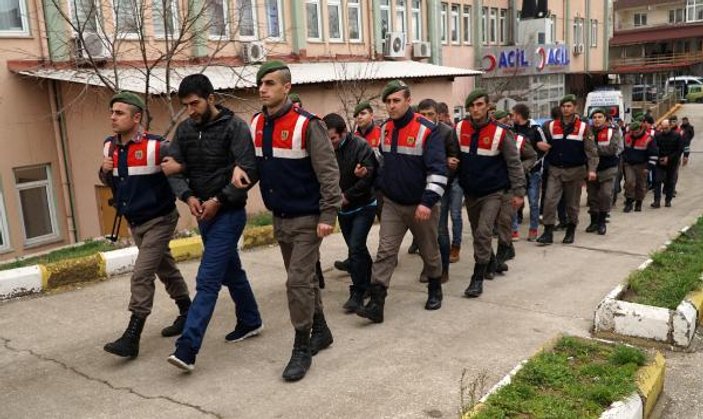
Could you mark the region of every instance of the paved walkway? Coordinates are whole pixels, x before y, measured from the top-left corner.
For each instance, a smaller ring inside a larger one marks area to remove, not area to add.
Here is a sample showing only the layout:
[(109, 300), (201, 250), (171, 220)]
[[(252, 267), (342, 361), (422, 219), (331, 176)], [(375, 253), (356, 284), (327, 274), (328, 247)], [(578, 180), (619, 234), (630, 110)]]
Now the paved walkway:
[[(584, 210), (574, 246), (560, 245), (562, 233), (556, 233), (557, 244), (546, 248), (522, 241), (516, 243), (518, 255), (506, 275), (486, 284), (484, 296), (471, 301), (462, 296), (473, 266), (467, 223), (461, 262), (453, 264), (442, 310), (425, 312), (426, 287), (418, 282), (421, 259), (403, 253), (389, 291), (385, 324), (375, 325), (340, 310), (347, 294), (348, 277), (331, 270), (332, 261), (343, 257), (346, 249), (339, 233), (325, 240), (322, 250), (328, 286), (323, 295), (328, 319), (335, 337), (334, 345), (316, 356), (308, 376), (299, 383), (284, 383), (279, 376), (290, 354), (293, 332), (288, 320), (281, 256), (275, 247), (246, 252), (241, 255), (259, 301), (266, 326), (263, 335), (237, 344), (226, 344), (223, 336), (234, 328), (233, 306), (223, 291), (193, 374), (184, 375), (164, 361), (173, 349), (173, 340), (160, 337), (159, 329), (173, 320), (176, 310), (159, 285), (154, 311), (143, 334), (139, 359), (125, 362), (102, 351), (102, 345), (120, 335), (127, 322), (128, 277), (115, 278), (74, 291), (0, 304), (0, 417), (227, 417), (235, 418), (316, 417), (389, 418), (457, 417), (462, 370), (470, 377), (486, 374), (488, 387), (559, 332), (588, 336), (594, 309), (602, 297), (682, 227), (693, 222), (702, 213), (703, 154), (693, 154), (690, 166), (682, 170), (674, 208), (649, 209), (649, 196), (643, 213), (622, 214), (620, 205), (614, 210), (606, 237), (583, 233), (586, 215)], [(690, 354), (668, 354), (670, 361), (664, 417), (702, 417), (701, 393), (692, 394), (683, 384), (703, 376), (701, 352)], [(703, 106), (687, 105), (678, 114), (689, 115), (694, 125), (703, 131)], [(180, 264), (192, 287), (197, 261)], [(378, 231), (375, 226), (369, 238), (375, 252)], [(693, 150), (703, 152), (703, 140), (697, 140)]]

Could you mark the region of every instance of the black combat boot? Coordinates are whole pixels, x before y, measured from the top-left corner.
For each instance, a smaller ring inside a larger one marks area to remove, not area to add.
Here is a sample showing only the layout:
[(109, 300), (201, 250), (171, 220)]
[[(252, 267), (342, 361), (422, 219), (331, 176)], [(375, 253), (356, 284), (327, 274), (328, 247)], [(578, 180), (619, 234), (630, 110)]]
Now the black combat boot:
[(554, 225), (544, 225), (544, 230), (542, 235), (537, 239), (537, 243), (544, 245), (548, 245), (553, 243), (553, 237)]
[(514, 259), (516, 255), (515, 248), (513, 242), (511, 242), (506, 246), (508, 247), (506, 257), (506, 261)]
[(441, 278), (431, 278), (428, 282), (428, 297), (425, 306), (425, 310), (435, 310), (440, 309), (443, 297), (441, 282)]
[[(633, 209), (633, 199), (629, 198), (626, 198), (625, 205), (623, 209), (623, 210), (624, 213), (628, 213), (632, 211)], [(641, 210), (641, 201), (637, 201), (639, 204)]]
[(660, 201), (654, 201), (650, 206), (651, 208), (655, 208), (656, 209), (661, 207)]
[(347, 258), (346, 260), (342, 261), (335, 261), (334, 264), (335, 269), (345, 272), (350, 273), (350, 268), (349, 259)]
[(491, 254), (489, 262), (486, 266), (486, 268), (484, 273), (483, 278), (487, 280), (494, 280), (497, 267), (496, 255), (491, 248)]
[(107, 344), (104, 346), (104, 350), (110, 353), (123, 357), (128, 357), (133, 359), (137, 357), (139, 353), (139, 346), (140, 338), (145, 322), (146, 318), (137, 316), (136, 314), (132, 314), (127, 328), (121, 337), (115, 341)]
[[(585, 232), (590, 233), (596, 232), (598, 229), (598, 221), (599, 213), (595, 212), (589, 212), (590, 218), (590, 223), (585, 230)], [(631, 209), (631, 205), (630, 203), (630, 207)], [(630, 211), (625, 211), (628, 212)]]
[(642, 200), (637, 200), (635, 203), (634, 211), (637, 212), (641, 212), (642, 210)]
[(474, 272), (471, 278), (469, 285), (464, 292), (464, 296), (471, 298), (475, 298), (479, 297), (482, 293), (483, 289), (483, 280), (487, 265), (483, 264), (476, 263), (474, 267)]
[(575, 236), (576, 225), (570, 222), (567, 226), (566, 233), (562, 243), (567, 244), (571, 244), (574, 242)]
[(312, 330), (310, 340), (311, 353), (314, 356), (321, 350), (328, 348), (333, 342), (333, 337), (324, 317), (324, 313), (320, 310), (319, 312), (314, 312)]
[(387, 290), (382, 284), (372, 284), (369, 289), (370, 299), (366, 305), (356, 312), (357, 315), (368, 319), (375, 323), (382, 323), (384, 319), (384, 305), (387, 294)]
[(349, 287), (350, 291), (350, 295), (348, 300), (344, 303), (343, 308), (346, 313), (355, 313), (363, 307), (364, 293), (365, 291), (353, 285)]
[(295, 330), (295, 340), (290, 360), (283, 372), (282, 376), (285, 381), (297, 381), (303, 378), (310, 367), (312, 362), (312, 355), (310, 341), (310, 330)]
[(502, 273), (508, 271), (508, 266), (506, 263), (510, 254), (510, 245), (505, 245), (501, 243), (498, 243), (498, 247), (496, 255), (496, 273)]
[(600, 212), (599, 215), (598, 219), (597, 232), (598, 235), (605, 235), (607, 230), (606, 224), (606, 220), (607, 212)]
[(167, 337), (177, 336), (181, 334), (185, 325), (187, 314), (191, 304), (191, 301), (189, 297), (185, 297), (176, 300), (175, 302), (179, 309), (179, 316), (174, 320), (173, 324), (162, 329), (161, 334), (162, 336)]

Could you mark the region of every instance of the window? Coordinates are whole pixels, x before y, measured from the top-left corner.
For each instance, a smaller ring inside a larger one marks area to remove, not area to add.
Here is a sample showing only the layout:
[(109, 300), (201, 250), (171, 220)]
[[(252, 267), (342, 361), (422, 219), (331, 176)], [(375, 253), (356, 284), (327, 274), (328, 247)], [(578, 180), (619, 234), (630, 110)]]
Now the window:
[(349, 37), (350, 41), (355, 41), (359, 42), (362, 41), (362, 24), (361, 9), (360, 0), (348, 0), (348, 19)]
[(673, 24), (678, 23), (683, 23), (684, 21), (684, 9), (676, 9), (674, 10), (670, 10), (669, 13), (669, 23)]
[(551, 27), (551, 36), (550, 41), (551, 45), (556, 43), (557, 23), (557, 19), (556, 15), (552, 14), (550, 17)]
[(167, 36), (172, 39), (178, 27), (177, 12), (177, 4), (172, 0), (153, 0), (152, 18), (154, 34), (157, 37), (163, 38)]
[(471, 39), (472, 35), (471, 30), (472, 27), (471, 22), (471, 6), (466, 6), (466, 4), (463, 8), (462, 18), (463, 24), (462, 28), (463, 30), (463, 42), (466, 44), (471, 44)]
[(381, 0), (380, 5), (380, 13), (382, 32), (382, 36), (385, 40), (385, 35), (393, 30), (391, 18), (390, 5), (390, 0)]
[(204, 5), (205, 9), (203, 15), (207, 17), (207, 21), (206, 24), (209, 36), (212, 38), (219, 39), (228, 36), (228, 29), (226, 16), (228, 15), (227, 1), (223, 0), (205, 0)]
[(256, 9), (253, 0), (237, 0), (238, 21), (239, 27), (239, 33), (240, 39), (256, 39), (258, 36), (257, 32), (256, 13)]
[(142, 13), (141, 15), (140, 7), (141, 3), (136, 0), (113, 0), (114, 8), (115, 6), (116, 30), (121, 34), (137, 34), (142, 33), (143, 26), (141, 20)]
[(319, 0), (306, 0), (305, 6), (306, 12), (307, 38), (311, 40), (321, 40), (321, 31), (320, 8)]
[(503, 45), (507, 44), (508, 36), (507, 13), (507, 9), (500, 9), (499, 18), (499, 44)]
[(490, 11), (490, 20), (489, 35), (490, 35), (489, 42), (494, 45), (497, 41), (497, 9), (495, 8), (491, 8)]
[(481, 24), (482, 44), (485, 44), (484, 45), (488, 43), (488, 8), (486, 7), (482, 7)]
[(267, 33), (269, 38), (273, 40), (280, 40), (284, 38), (283, 23), (282, 7), (281, 0), (266, 0), (265, 3), (267, 27), (268, 32)]
[[(97, 3), (93, 0), (69, 0), (68, 4), (69, 4), (72, 22), (74, 28), (74, 32), (81, 33), (98, 31), (98, 24), (99, 12)], [(0, 0), (1, 5), (4, 0)]]
[(422, 6), (420, 0), (412, 0), (412, 10), (411, 14), (412, 24), (412, 40), (416, 42), (422, 41)]
[(29, 35), (29, 30), (26, 7), (24, 0), (0, 0), (0, 36)]
[(5, 210), (4, 198), (1, 188), (0, 191), (0, 251), (8, 250), (10, 247), (9, 239), (9, 235)]
[(446, 45), (448, 38), (448, 27), (447, 23), (448, 13), (448, 3), (441, 3), (441, 22), (440, 26), (441, 32), (441, 42)]
[(451, 7), (450, 32), (451, 42), (455, 44), (459, 44), (460, 22), (460, 6), (453, 3)]
[(590, 19), (590, 46), (593, 48), (597, 47), (598, 43), (597, 41), (598, 39), (598, 21), (594, 19)]
[(646, 26), (647, 24), (647, 14), (645, 13), (634, 13), (634, 25), (635, 27), (642, 26)]
[(340, 0), (328, 0), (328, 4), (327, 8), (328, 12), (328, 21), (329, 39), (332, 41), (336, 41), (338, 42), (343, 41), (342, 16)]
[(583, 31), (584, 23), (584, 18), (575, 18), (573, 25), (573, 44), (584, 44), (584, 35)]
[(32, 245), (54, 239), (59, 237), (54, 200), (53, 189), (48, 165), (14, 169), (16, 187), (18, 191), (22, 222), (24, 227), (25, 245)]
[(703, 0), (687, 0), (686, 5), (686, 22), (692, 22), (703, 21)]

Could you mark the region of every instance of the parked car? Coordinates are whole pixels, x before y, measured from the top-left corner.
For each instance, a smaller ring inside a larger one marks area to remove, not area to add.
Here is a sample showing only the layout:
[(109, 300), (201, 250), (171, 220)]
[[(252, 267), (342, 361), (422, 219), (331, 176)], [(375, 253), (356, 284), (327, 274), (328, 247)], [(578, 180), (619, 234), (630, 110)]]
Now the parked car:
[(634, 85), (632, 89), (632, 101), (644, 101), (657, 102), (657, 89), (655, 86), (642, 84), (640, 85)]
[(683, 76), (677, 76), (669, 78), (666, 83), (665, 87), (665, 91), (668, 92), (674, 91), (674, 89), (678, 90), (681, 98), (685, 98), (691, 86), (698, 86), (703, 85), (703, 78), (696, 76), (685, 75)]
[(703, 103), (703, 85), (694, 85), (688, 87), (688, 93), (685, 98), (686, 98), (687, 102)]

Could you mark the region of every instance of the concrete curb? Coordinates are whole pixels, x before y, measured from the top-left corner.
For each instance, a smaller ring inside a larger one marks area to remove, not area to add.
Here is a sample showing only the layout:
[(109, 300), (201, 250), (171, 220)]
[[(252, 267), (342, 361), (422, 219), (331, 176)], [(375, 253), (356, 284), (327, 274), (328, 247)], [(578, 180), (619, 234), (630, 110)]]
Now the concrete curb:
[(0, 271), (0, 299), (6, 299), (34, 293), (42, 291), (45, 281), (45, 277), (48, 277), (46, 269), (38, 264), (33, 266), (25, 267), (4, 271)]
[[(637, 391), (624, 399), (613, 403), (600, 415), (600, 419), (647, 419), (650, 415), (663, 390), (666, 364), (665, 360), (661, 352), (656, 351), (651, 361), (639, 369), (636, 381)], [(486, 393), (472, 409), (462, 415), (462, 419), (470, 419), (482, 409), (488, 398), (502, 388), (510, 384), (513, 378), (531, 358), (542, 352), (552, 349), (562, 335), (558, 335), (533, 354), (530, 358), (521, 361), (507, 374)], [(614, 344), (614, 342), (600, 339), (593, 339), (607, 344)]]
[[(612, 290), (598, 305), (594, 314), (594, 335), (609, 338), (622, 336), (654, 341), (661, 344), (668, 344), (680, 347), (688, 347), (693, 339), (698, 324), (703, 322), (703, 287), (688, 294), (682, 301), (675, 310), (624, 301), (620, 299), (628, 290), (628, 284), (621, 284)], [(653, 261), (649, 259), (637, 268), (644, 271)], [(690, 227), (686, 227), (679, 231), (683, 235)], [(663, 250), (672, 242), (668, 241), (662, 248)]]

